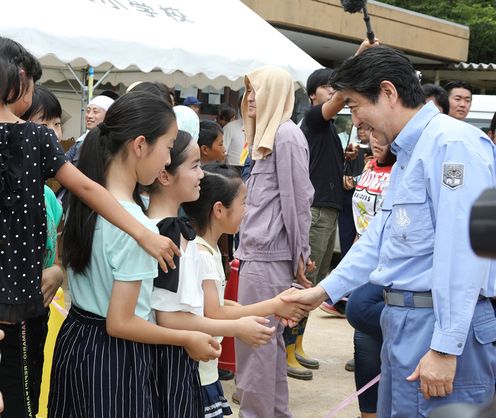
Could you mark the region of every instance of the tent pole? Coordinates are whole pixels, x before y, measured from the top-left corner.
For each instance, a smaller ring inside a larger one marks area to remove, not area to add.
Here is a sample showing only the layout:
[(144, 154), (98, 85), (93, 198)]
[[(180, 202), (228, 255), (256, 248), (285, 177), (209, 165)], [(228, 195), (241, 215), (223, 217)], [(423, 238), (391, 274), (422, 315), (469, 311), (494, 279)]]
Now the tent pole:
[[(66, 65), (76, 81), (78, 82), (81, 88), (81, 96), (80, 94), (81, 100), (80, 133), (81, 135), (86, 129), (85, 123), (85, 119), (83, 116), (86, 110), (87, 100), (87, 86), (79, 78), (69, 63), (66, 63)], [(86, 76), (83, 69), (83, 75), (82, 79), (85, 80)]]
[(88, 76), (87, 80), (88, 84), (88, 101), (90, 101), (93, 97), (94, 85), (93, 87), (94, 79), (94, 67), (92, 66), (88, 66)]
[(97, 88), (104, 80), (112, 71), (114, 68), (114, 66), (111, 66), (97, 82), (94, 86), (94, 88)]

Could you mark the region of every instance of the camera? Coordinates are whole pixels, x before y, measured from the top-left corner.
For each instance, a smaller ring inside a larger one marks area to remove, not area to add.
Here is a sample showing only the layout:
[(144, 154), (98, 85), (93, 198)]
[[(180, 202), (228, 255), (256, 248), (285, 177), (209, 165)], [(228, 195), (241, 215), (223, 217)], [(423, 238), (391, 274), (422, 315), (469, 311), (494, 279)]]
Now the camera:
[(470, 238), (472, 248), (477, 255), (481, 257), (496, 258), (496, 189), (486, 189), (476, 201), (472, 207), (470, 219)]

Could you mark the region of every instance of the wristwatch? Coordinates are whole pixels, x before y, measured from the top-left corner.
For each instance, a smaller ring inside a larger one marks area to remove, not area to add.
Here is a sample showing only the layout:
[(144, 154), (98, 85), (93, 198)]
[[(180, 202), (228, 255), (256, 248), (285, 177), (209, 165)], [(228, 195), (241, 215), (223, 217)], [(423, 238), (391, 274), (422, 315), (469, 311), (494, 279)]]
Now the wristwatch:
[(434, 352), (443, 357), (451, 356), (453, 354), (445, 353), (447, 352), (443, 352), (436, 350), (432, 349), (430, 349)]

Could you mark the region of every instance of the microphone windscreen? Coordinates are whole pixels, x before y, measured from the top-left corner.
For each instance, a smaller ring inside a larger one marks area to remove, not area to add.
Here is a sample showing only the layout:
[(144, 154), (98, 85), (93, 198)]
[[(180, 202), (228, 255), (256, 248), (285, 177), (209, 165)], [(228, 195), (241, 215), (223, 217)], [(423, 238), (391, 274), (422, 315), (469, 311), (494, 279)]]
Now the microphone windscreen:
[(341, 3), (345, 11), (345, 12), (352, 13), (360, 12), (365, 6), (366, 0), (341, 0)]

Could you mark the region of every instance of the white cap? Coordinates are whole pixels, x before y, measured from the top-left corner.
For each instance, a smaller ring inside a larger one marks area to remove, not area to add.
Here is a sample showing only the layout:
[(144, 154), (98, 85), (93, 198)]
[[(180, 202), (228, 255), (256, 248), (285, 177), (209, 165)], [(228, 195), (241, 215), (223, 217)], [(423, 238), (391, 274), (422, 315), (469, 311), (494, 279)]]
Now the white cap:
[(101, 108), (106, 111), (108, 110), (108, 109), (114, 101), (112, 98), (105, 96), (101, 95), (93, 98), (88, 104), (88, 106), (97, 106)]

